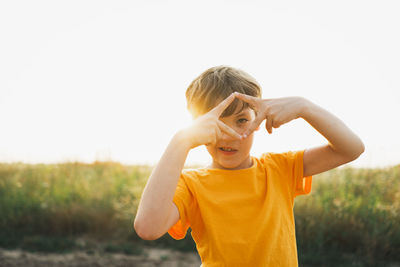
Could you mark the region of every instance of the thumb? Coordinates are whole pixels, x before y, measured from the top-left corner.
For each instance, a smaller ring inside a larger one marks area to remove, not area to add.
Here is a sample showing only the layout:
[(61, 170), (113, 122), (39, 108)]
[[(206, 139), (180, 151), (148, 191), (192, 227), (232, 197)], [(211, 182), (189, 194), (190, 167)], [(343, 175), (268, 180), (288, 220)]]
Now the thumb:
[(245, 138), (251, 134), (254, 133), (252, 132), (256, 130), (260, 127), (259, 126), (264, 119), (264, 118), (260, 116), (261, 117), (257, 117), (250, 125), (249, 128), (245, 131), (243, 135)]

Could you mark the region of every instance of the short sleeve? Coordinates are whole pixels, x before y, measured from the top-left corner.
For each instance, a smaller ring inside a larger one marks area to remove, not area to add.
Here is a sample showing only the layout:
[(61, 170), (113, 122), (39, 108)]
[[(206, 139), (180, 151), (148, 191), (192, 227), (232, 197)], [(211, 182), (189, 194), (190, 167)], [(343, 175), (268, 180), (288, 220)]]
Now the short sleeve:
[(294, 197), (296, 197), (300, 195), (305, 195), (310, 193), (311, 191), (312, 180), (312, 176), (310, 176), (304, 177), (304, 167), (303, 162), (304, 150), (300, 150), (302, 151), (290, 152), (289, 163), (293, 166), (293, 171), (294, 183), (293, 187)]
[(267, 153), (262, 155), (265, 160), (268, 157), (274, 162), (281, 173), (288, 178), (291, 193), (294, 198), (300, 195), (305, 195), (311, 193), (312, 176), (304, 177), (303, 174), (303, 161), (304, 149), (299, 151), (290, 151), (282, 153)]
[(181, 175), (178, 181), (177, 187), (173, 199), (173, 201), (179, 210), (180, 218), (175, 225), (168, 230), (168, 234), (172, 237), (177, 240), (182, 239), (186, 236), (186, 233), (190, 225), (189, 220), (189, 212), (193, 202), (193, 196), (188, 187), (185, 180), (183, 175)]

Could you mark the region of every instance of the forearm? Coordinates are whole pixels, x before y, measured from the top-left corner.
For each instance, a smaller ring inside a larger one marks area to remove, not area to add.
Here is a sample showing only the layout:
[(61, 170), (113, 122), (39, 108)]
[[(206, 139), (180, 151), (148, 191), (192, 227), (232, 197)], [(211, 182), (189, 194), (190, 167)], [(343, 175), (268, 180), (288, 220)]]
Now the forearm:
[(304, 102), (303, 108), (300, 114), (300, 117), (307, 121), (311, 126), (315, 129), (328, 140), (329, 144), (333, 150), (344, 155), (354, 158), (358, 157), (364, 150), (364, 145), (360, 138), (355, 134), (338, 118), (326, 110), (319, 106), (306, 99), (302, 98)]
[[(173, 137), (157, 165), (154, 169), (144, 189), (139, 205), (135, 220), (135, 228), (142, 228), (143, 231), (155, 232), (165, 224), (169, 214), (171, 205), (178, 181), (190, 148), (181, 131)], [(145, 226), (146, 230), (143, 230)]]

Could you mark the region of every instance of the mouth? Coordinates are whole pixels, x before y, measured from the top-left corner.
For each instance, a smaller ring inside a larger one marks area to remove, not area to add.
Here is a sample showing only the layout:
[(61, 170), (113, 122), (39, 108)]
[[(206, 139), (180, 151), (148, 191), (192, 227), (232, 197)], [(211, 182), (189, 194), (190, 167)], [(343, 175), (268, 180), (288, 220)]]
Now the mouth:
[(231, 155), (237, 152), (239, 150), (234, 149), (230, 147), (219, 147), (219, 149), (223, 154), (227, 155)]

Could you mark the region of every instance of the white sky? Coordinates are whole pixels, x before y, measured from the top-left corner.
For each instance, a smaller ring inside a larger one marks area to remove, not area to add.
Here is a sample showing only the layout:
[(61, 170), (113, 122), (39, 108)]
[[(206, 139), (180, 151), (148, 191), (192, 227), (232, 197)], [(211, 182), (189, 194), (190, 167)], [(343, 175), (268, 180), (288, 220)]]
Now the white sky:
[[(223, 64), (243, 69), (258, 80), (263, 88), (263, 98), (271, 98), (300, 95), (323, 107), (343, 120), (365, 143), (366, 151), (360, 158), (345, 166), (364, 167), (388, 166), (400, 163), (399, 119), (400, 109), (400, 1), (340, 1), (199, 1), (195, 3), (186, 1), (84, 1), (0, 1), (0, 162), (7, 162), (51, 163), (72, 160), (87, 162), (97, 160), (113, 160), (128, 164), (156, 164), (174, 133), (192, 122), (186, 108), (185, 91), (190, 82), (207, 68)], [(269, 135), (265, 129), (256, 133), (252, 154), (256, 156), (268, 151), (279, 152), (302, 149), (323, 144), (328, 142), (302, 118), (281, 126)], [(204, 164), (210, 161), (204, 146), (190, 152), (187, 162)]]

